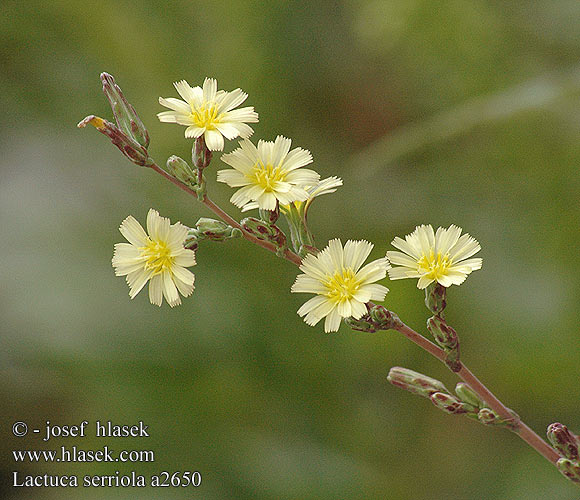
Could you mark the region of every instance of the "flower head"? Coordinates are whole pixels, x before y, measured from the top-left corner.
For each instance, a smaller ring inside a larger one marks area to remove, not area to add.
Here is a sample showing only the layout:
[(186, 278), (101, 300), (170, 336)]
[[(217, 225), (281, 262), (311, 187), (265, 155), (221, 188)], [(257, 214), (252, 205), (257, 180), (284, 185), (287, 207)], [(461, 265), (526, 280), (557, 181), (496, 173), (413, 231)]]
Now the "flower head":
[(147, 218), (147, 234), (137, 220), (131, 216), (127, 217), (120, 225), (120, 232), (130, 243), (116, 243), (112, 262), (116, 276), (126, 276), (126, 280), (130, 288), (130, 298), (134, 298), (148, 282), (150, 303), (161, 306), (164, 296), (171, 307), (181, 304), (179, 293), (187, 298), (194, 290), (194, 274), (185, 268), (196, 264), (194, 250), (184, 249), (184, 243), (189, 229), (179, 222), (171, 225), (168, 218), (161, 217), (157, 211), (150, 209)]
[(251, 201), (257, 202), (259, 208), (266, 210), (275, 210), (277, 201), (282, 205), (287, 205), (295, 201), (304, 201), (308, 199), (309, 195), (304, 186), (316, 184), (319, 179), (319, 174), (312, 170), (300, 168), (313, 162), (310, 152), (301, 148), (296, 148), (290, 151), (291, 140), (279, 135), (274, 142), (260, 140), (257, 147), (250, 141), (245, 139), (240, 142), (240, 147), (232, 152), (221, 157), (224, 162), (233, 167), (232, 169), (218, 171), (217, 180), (226, 183), (231, 187), (241, 187), (229, 200), (236, 206), (243, 207)]
[(404, 240), (397, 236), (391, 244), (403, 252), (387, 251), (387, 257), (392, 264), (402, 266), (389, 269), (389, 277), (393, 280), (407, 278), (419, 278), (417, 286), (422, 290), (435, 281), (445, 287), (461, 284), (472, 271), (480, 269), (482, 265), (482, 258), (469, 258), (481, 249), (479, 243), (468, 234), (461, 235), (462, 229), (454, 225), (446, 229), (439, 227), (435, 233), (431, 225), (422, 225), (416, 227), (415, 231), (406, 236)]
[[(334, 193), (338, 187), (343, 185), (342, 179), (335, 176), (330, 177), (319, 181), (315, 184), (310, 186), (306, 185), (304, 188), (308, 194), (308, 198), (305, 202), (297, 201), (293, 202), (297, 209), (304, 205), (305, 207), (304, 214), (312, 202), (316, 197), (326, 194)], [(259, 208), (258, 202), (248, 202), (242, 209), (243, 212)], [(290, 209), (290, 205), (281, 205), (281, 209), (284, 213)]]
[(186, 126), (185, 137), (190, 138), (197, 138), (203, 135), (208, 149), (212, 151), (221, 151), (224, 147), (224, 137), (229, 140), (239, 137), (246, 138), (251, 136), (254, 130), (246, 123), (253, 123), (258, 122), (258, 116), (253, 107), (246, 107), (239, 109), (234, 109), (246, 100), (247, 95), (239, 88), (229, 92), (217, 89), (217, 83), (215, 79), (206, 78), (202, 87), (192, 87), (184, 80), (174, 83), (176, 89), (184, 101), (173, 98), (159, 98), (159, 103), (173, 111), (163, 111), (157, 115), (161, 122), (175, 123)]
[(341, 318), (351, 317), (358, 319), (367, 313), (366, 303), (372, 300), (383, 300), (388, 291), (386, 287), (373, 283), (385, 277), (389, 266), (386, 258), (379, 259), (361, 267), (373, 248), (372, 244), (366, 241), (347, 241), (344, 247), (339, 239), (332, 239), (324, 250), (317, 255), (308, 254), (303, 260), (300, 269), (305, 273), (298, 276), (290, 291), (301, 293), (312, 293), (317, 294), (300, 307), (298, 314), (312, 327), (325, 317), (325, 332), (333, 332), (339, 329)]

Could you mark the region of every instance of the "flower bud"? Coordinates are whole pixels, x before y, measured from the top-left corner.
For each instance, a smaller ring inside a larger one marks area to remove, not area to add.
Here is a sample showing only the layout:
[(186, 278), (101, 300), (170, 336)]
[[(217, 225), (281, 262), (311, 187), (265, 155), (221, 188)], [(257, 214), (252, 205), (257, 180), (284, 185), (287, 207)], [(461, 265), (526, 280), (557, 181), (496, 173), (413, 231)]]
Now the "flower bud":
[(377, 327), (371, 320), (368, 314), (366, 314), (359, 319), (355, 319), (351, 317), (345, 318), (344, 321), (350, 328), (354, 330), (359, 331), (370, 333), (374, 333), (378, 331)]
[(477, 418), (482, 424), (487, 425), (493, 425), (504, 426), (509, 428), (513, 430), (517, 428), (520, 418), (518, 414), (509, 408), (507, 409), (511, 415), (511, 418), (507, 419), (502, 419), (499, 415), (489, 408), (483, 407), (485, 408), (481, 408), (477, 414)]
[(205, 239), (216, 241), (224, 241), (224, 240), (242, 236), (242, 232), (237, 228), (235, 228), (221, 221), (208, 218), (200, 218), (196, 224), (197, 233)]
[(458, 338), (455, 330), (446, 323), (444, 319), (437, 315), (435, 315), (427, 320), (427, 328), (433, 336), (437, 343), (441, 346), (450, 349), (454, 349), (458, 344)]
[(480, 409), (477, 415), (478, 419), (482, 424), (487, 425), (495, 425), (499, 423), (500, 419), (498, 415), (492, 410), (484, 407)]
[(471, 405), (459, 400), (456, 397), (446, 393), (436, 392), (429, 397), (435, 406), (447, 413), (452, 414), (458, 414), (473, 413), (476, 409)]
[(441, 315), (446, 306), (446, 288), (438, 283), (433, 283), (425, 289), (425, 303), (427, 307), (433, 314), (437, 315)]
[(412, 370), (400, 367), (393, 367), (390, 371), (387, 380), (392, 384), (413, 393), (427, 398), (436, 393), (443, 394), (447, 394), (448, 391), (442, 382)]
[(202, 170), (207, 167), (210, 163), (212, 158), (212, 152), (207, 148), (203, 134), (195, 140), (193, 145), (192, 152), (192, 160), (194, 165), (198, 170)]
[(277, 226), (269, 224), (261, 220), (251, 217), (242, 220), (241, 225), (245, 231), (253, 235), (259, 239), (272, 242), (279, 248), (284, 248), (286, 245), (286, 236)]
[(126, 99), (123, 93), (111, 75), (107, 73), (101, 73), (101, 79), (104, 92), (110, 103), (118, 128), (127, 136), (131, 138), (146, 149), (149, 144), (149, 136), (147, 131), (132, 105)]
[(461, 400), (478, 408), (484, 405), (483, 403), (476, 393), (464, 382), (460, 382), (455, 386), (455, 391), (458, 396)]
[(99, 131), (108, 137), (115, 146), (131, 161), (137, 165), (142, 166), (149, 166), (152, 161), (149, 157), (146, 148), (141, 145), (121, 131), (115, 125), (108, 121), (94, 115), (90, 115), (77, 124), (77, 128), (83, 128), (89, 124), (93, 126)]
[(185, 184), (191, 186), (197, 186), (197, 179), (195, 174), (187, 162), (178, 156), (173, 155), (167, 159), (166, 167), (167, 165), (167, 170), (171, 175)]
[(565, 458), (561, 458), (557, 461), (556, 466), (562, 474), (573, 482), (580, 483), (580, 465), (578, 462), (574, 462), (569, 459)]
[(261, 219), (270, 224), (275, 224), (279, 218), (280, 214), (280, 211), (279, 204), (277, 201), (276, 205), (276, 209), (274, 210), (269, 210), (259, 209), (259, 214)]
[(370, 317), (375, 323), (380, 330), (385, 330), (394, 329), (397, 327), (402, 325), (402, 323), (398, 316), (381, 305), (372, 303), (369, 303), (368, 305)]
[(563, 456), (571, 460), (579, 460), (579, 455), (578, 442), (575, 436), (570, 432), (566, 426), (560, 423), (553, 423), (548, 426), (547, 433), (547, 437), (555, 449)]

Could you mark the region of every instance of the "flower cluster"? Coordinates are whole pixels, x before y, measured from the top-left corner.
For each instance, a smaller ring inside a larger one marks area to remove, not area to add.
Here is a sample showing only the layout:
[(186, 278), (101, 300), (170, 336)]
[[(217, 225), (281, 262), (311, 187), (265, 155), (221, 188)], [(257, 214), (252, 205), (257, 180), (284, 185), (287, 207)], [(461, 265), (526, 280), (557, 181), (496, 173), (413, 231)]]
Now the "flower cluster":
[[(239, 88), (230, 92), (218, 90), (216, 79), (206, 78), (202, 87), (192, 87), (184, 80), (173, 84), (183, 100), (172, 98), (159, 98), (159, 103), (171, 110), (158, 113), (159, 121), (186, 125), (185, 136), (196, 140), (195, 152), (206, 147), (211, 161), (211, 151), (223, 151), (225, 139), (241, 138), (238, 148), (220, 157), (231, 168), (217, 171), (217, 181), (237, 189), (230, 201), (244, 211), (259, 209), (261, 213), (274, 213), (263, 220), (249, 218), (256, 226), (255, 234), (284, 234), (275, 224), (280, 213), (285, 216), (291, 229), (294, 249), (301, 254), (300, 274), (291, 288), (291, 292), (315, 294), (297, 310), (306, 323), (313, 326), (323, 319), (325, 332), (337, 331), (343, 318), (358, 320), (369, 315), (374, 306), (371, 301), (382, 301), (389, 290), (377, 282), (389, 275), (389, 279), (418, 278), (417, 288), (424, 289), (434, 282), (443, 287), (461, 284), (471, 272), (481, 268), (482, 259), (471, 257), (481, 249), (478, 242), (455, 225), (434, 231), (431, 225), (421, 225), (403, 239), (398, 237), (391, 242), (399, 251), (388, 251), (385, 256), (364, 265), (374, 246), (370, 242), (348, 240), (344, 246), (339, 239), (332, 239), (321, 252), (316, 249), (306, 222), (308, 209), (316, 196), (335, 192), (343, 180), (334, 176), (321, 180), (318, 173), (305, 167), (313, 162), (312, 153), (299, 147), (291, 149), (292, 140), (280, 135), (273, 141), (258, 140), (256, 147), (249, 139), (254, 130), (247, 124), (258, 122), (258, 116), (252, 107), (237, 108), (249, 97)], [(194, 275), (185, 268), (196, 264), (194, 251), (185, 247), (189, 229), (179, 223), (173, 224), (151, 209), (147, 218), (148, 235), (133, 217), (129, 217), (121, 224), (120, 231), (130, 243), (116, 244), (113, 262), (117, 275), (126, 276), (132, 299), (149, 281), (149, 297), (153, 304), (161, 305), (164, 296), (171, 307), (180, 304), (180, 295), (187, 296), (193, 292)], [(195, 187), (196, 177), (183, 160), (179, 159), (188, 173), (189, 184)], [(285, 252), (286, 237), (278, 240), (277, 252)]]
[[(202, 87), (192, 87), (184, 80), (173, 84), (182, 99), (159, 98), (160, 104), (170, 109), (158, 114), (159, 121), (185, 125), (185, 137), (193, 139), (192, 164), (176, 156), (170, 156), (164, 170), (149, 156), (149, 134), (134, 109), (126, 99), (112, 76), (104, 73), (101, 79), (115, 117), (115, 124), (91, 114), (79, 123), (80, 128), (90, 124), (105, 135), (133, 163), (156, 171), (193, 196), (221, 219), (200, 218), (192, 229), (178, 222), (174, 224), (151, 208), (147, 216), (147, 232), (131, 215), (122, 222), (119, 229), (128, 242), (116, 244), (112, 261), (116, 276), (126, 276), (131, 300), (148, 284), (149, 301), (161, 307), (164, 298), (172, 308), (193, 293), (195, 277), (187, 268), (196, 264), (196, 250), (207, 241), (222, 241), (242, 237), (299, 266), (301, 272), (291, 287), (291, 292), (313, 294), (296, 312), (309, 325), (314, 326), (324, 319), (324, 332), (337, 332), (343, 320), (352, 330), (370, 333), (395, 329), (443, 362), (463, 379), (452, 394), (440, 381), (401, 367), (392, 368), (387, 378), (392, 384), (429, 399), (438, 408), (449, 414), (463, 414), (486, 425), (503, 426), (515, 432), (551, 462), (571, 481), (580, 483), (579, 437), (558, 422), (547, 428), (552, 449), (526, 426), (517, 414), (502, 404), (465, 366), (460, 358), (459, 336), (446, 319), (447, 287), (464, 283), (469, 274), (482, 267), (482, 259), (474, 256), (481, 248), (478, 242), (456, 225), (434, 229), (431, 225), (421, 225), (403, 238), (395, 237), (391, 244), (397, 248), (366, 264), (375, 245), (367, 241), (331, 239), (322, 251), (317, 248), (307, 222), (309, 207), (318, 196), (335, 192), (343, 180), (334, 176), (321, 180), (318, 173), (306, 167), (314, 161), (309, 151), (292, 145), (292, 140), (279, 134), (274, 141), (259, 140), (256, 145), (248, 139), (254, 132), (248, 124), (258, 122), (258, 116), (252, 107), (238, 108), (249, 97), (239, 88), (229, 92), (218, 89), (216, 79), (206, 78)], [(432, 315), (427, 321), (427, 329), (434, 339), (433, 343), (404, 324), (396, 314), (374, 301), (384, 301), (389, 289), (379, 282), (388, 276), (392, 281), (407, 278), (417, 279), (417, 288), (425, 290), (425, 305)], [(257, 217), (247, 217), (238, 222), (208, 198), (206, 172), (215, 151), (224, 151), (225, 141), (240, 138), (238, 147), (220, 158), (231, 168), (217, 171), (217, 181), (236, 189), (230, 201), (243, 212), (258, 210)], [(278, 224), (280, 219), (288, 225), (289, 237)]]

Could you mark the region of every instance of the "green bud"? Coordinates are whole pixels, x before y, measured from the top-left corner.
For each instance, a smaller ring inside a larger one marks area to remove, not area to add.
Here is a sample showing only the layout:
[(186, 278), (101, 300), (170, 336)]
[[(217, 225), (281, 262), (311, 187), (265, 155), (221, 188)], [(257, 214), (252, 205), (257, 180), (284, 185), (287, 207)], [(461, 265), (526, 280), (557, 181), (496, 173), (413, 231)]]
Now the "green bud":
[(148, 154), (147, 149), (138, 143), (133, 139), (117, 128), (117, 126), (110, 122), (94, 115), (89, 115), (76, 125), (79, 128), (84, 128), (89, 124), (93, 126), (100, 132), (107, 136), (116, 147), (131, 161), (137, 165), (142, 166), (147, 166), (151, 165), (152, 161)]
[(380, 330), (384, 330), (395, 329), (403, 324), (397, 315), (383, 306), (371, 302), (366, 305), (368, 306), (370, 317), (374, 322)]
[(501, 420), (497, 414), (493, 410), (484, 407), (480, 409), (477, 415), (480, 422), (485, 425), (495, 425), (499, 424)]
[(178, 156), (173, 155), (168, 158), (166, 165), (167, 165), (167, 170), (171, 175), (185, 184), (193, 187), (197, 185), (197, 179), (195, 174), (187, 162)]
[(223, 241), (227, 239), (238, 237), (242, 236), (242, 232), (237, 228), (235, 228), (221, 221), (208, 218), (200, 218), (196, 224), (196, 228), (200, 235), (207, 239), (214, 241)]
[(197, 248), (199, 240), (223, 241), (242, 236), (242, 231), (218, 220), (207, 218), (200, 218), (196, 224), (196, 227), (189, 230), (185, 245), (188, 248)]
[(455, 373), (460, 371), (462, 367), (462, 364), (460, 360), (460, 354), (459, 345), (451, 349), (445, 347), (444, 349), (447, 355), (445, 359), (445, 363), (451, 371), (455, 372)]
[(438, 283), (433, 283), (425, 289), (425, 302), (426, 306), (433, 314), (441, 316), (446, 306), (446, 288)]
[(369, 301), (366, 305), (369, 312), (359, 319), (349, 318), (345, 319), (345, 323), (355, 330), (373, 333), (377, 331), (384, 330), (395, 329), (401, 325), (402, 323), (398, 316), (381, 305), (375, 304)]
[(492, 426), (495, 425), (500, 426), (504, 426), (513, 430), (516, 429), (520, 419), (519, 415), (511, 409), (508, 409), (509, 413), (513, 416), (509, 419), (502, 419), (499, 415), (489, 408), (483, 408), (480, 409), (477, 415), (478, 420), (483, 424)]
[(147, 131), (132, 105), (128, 102), (119, 86), (116, 83), (112, 75), (103, 72), (100, 76), (102, 83), (104, 92), (110, 103), (118, 128), (126, 135), (130, 137), (140, 145), (147, 149), (149, 144), (149, 136)]
[(430, 396), (430, 399), (435, 406), (447, 413), (452, 414), (460, 414), (473, 413), (477, 410), (472, 406), (458, 399), (454, 396), (446, 393), (436, 392)]
[(250, 217), (242, 220), (241, 225), (245, 231), (253, 235), (259, 239), (274, 243), (279, 249), (286, 249), (286, 236), (277, 226), (269, 224), (257, 218)]
[(437, 343), (442, 347), (453, 349), (458, 346), (458, 339), (456, 331), (446, 323), (444, 319), (437, 315), (435, 315), (427, 320), (427, 328), (433, 336)]
[(194, 234), (188, 233), (187, 237), (184, 243), (184, 248), (193, 250), (197, 250), (199, 246), (199, 241), (198, 237)]
[[(280, 207), (282, 212), (287, 220), (290, 231), (290, 237), (293, 248), (301, 257), (305, 257), (309, 253), (317, 253), (317, 250), (311, 251), (311, 249), (315, 249), (313, 236), (308, 228), (302, 212), (296, 205), (295, 203), (288, 204), (290, 205)], [(303, 202), (300, 207), (304, 206)]]
[(192, 158), (193, 164), (198, 170), (202, 170), (207, 167), (210, 163), (212, 158), (212, 152), (207, 148), (203, 134), (195, 140), (192, 150)]
[(574, 462), (569, 459), (565, 458), (561, 458), (557, 461), (556, 466), (562, 474), (573, 482), (580, 483), (580, 465), (578, 462)]
[(442, 382), (412, 370), (400, 367), (392, 367), (387, 378), (387, 379), (391, 384), (423, 397), (428, 398), (435, 394), (448, 394), (448, 391)]
[(276, 205), (276, 209), (274, 210), (269, 210), (259, 209), (259, 214), (261, 219), (266, 222), (270, 224), (275, 224), (279, 218), (280, 214), (280, 211), (279, 204), (277, 201)]
[(578, 442), (576, 437), (570, 432), (566, 426), (560, 423), (553, 423), (548, 426), (547, 432), (547, 436), (552, 445), (560, 454), (569, 459), (577, 461), (579, 458)]
[(455, 391), (459, 398), (463, 401), (474, 406), (475, 407), (480, 408), (483, 404), (483, 403), (476, 393), (464, 382), (460, 382), (455, 386)]
[(375, 324), (371, 321), (368, 314), (359, 319), (355, 319), (351, 317), (343, 319), (345, 323), (354, 330), (359, 331), (370, 333), (374, 333), (378, 331)]

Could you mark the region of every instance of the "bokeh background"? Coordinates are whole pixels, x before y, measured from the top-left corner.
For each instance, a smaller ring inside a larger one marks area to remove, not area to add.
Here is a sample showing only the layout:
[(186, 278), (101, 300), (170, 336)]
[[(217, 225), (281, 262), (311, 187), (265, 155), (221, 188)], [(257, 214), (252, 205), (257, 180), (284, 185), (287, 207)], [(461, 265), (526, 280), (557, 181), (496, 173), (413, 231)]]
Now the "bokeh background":
[[(130, 213), (143, 222), (150, 207), (190, 225), (209, 212), (153, 172), (133, 166), (93, 129), (80, 131), (74, 125), (88, 113), (111, 117), (99, 80), (100, 71), (112, 72), (150, 130), (152, 155), (162, 164), (171, 153), (187, 158), (191, 146), (180, 127), (157, 122), (158, 96), (176, 96), (171, 82), (184, 78), (195, 85), (212, 75), (223, 89), (244, 88), (260, 116), (253, 138), (271, 139), (282, 133), (313, 153), (320, 174), (342, 176), (345, 185), (335, 194), (317, 199), (309, 218), (320, 246), (333, 237), (367, 239), (376, 243), (372, 258), (383, 256), (394, 236), (407, 234), (418, 224), (459, 225), (480, 240), (485, 267), (449, 293), (448, 320), (460, 332), (464, 361), (541, 435), (553, 420), (579, 431), (580, 182), (580, 6), (576, 0), (469, 1), (457, 0), (227, 1), (2, 1), (0, 27), (0, 162), (1, 278), (0, 388), (2, 499), (204, 498), (210, 499), (555, 499), (578, 499), (578, 490), (516, 436), (466, 419), (444, 415), (427, 402), (389, 385), (386, 378), (390, 366), (400, 365), (435, 376), (452, 387), (456, 380), (443, 366), (396, 333), (358, 334), (344, 326), (333, 336), (305, 325), (295, 312), (306, 297), (288, 292), (298, 270), (287, 263), (242, 241), (202, 245), (199, 251), (195, 294), (177, 309), (151, 307), (144, 292), (130, 302), (125, 281), (114, 276), (110, 261), (120, 222)], [(94, 475), (193, 470), (203, 474), (201, 489), (27, 489), (10, 487), (13, 472)], [(97, 420), (128, 424), (141, 420), (150, 426), (151, 438), (118, 441), (93, 438), (55, 440), (42, 446), (34, 437), (17, 439), (11, 435), (12, 422), (75, 424)], [(10, 450), (73, 446), (98, 449), (107, 443), (111, 448), (153, 449), (157, 456), (154, 464), (14, 464)], [(392, 282), (386, 304), (421, 332), (428, 314), (414, 282)], [(241, 213), (228, 202), (232, 189), (212, 181), (210, 195), (238, 218)], [(220, 166), (218, 154), (207, 175)]]

